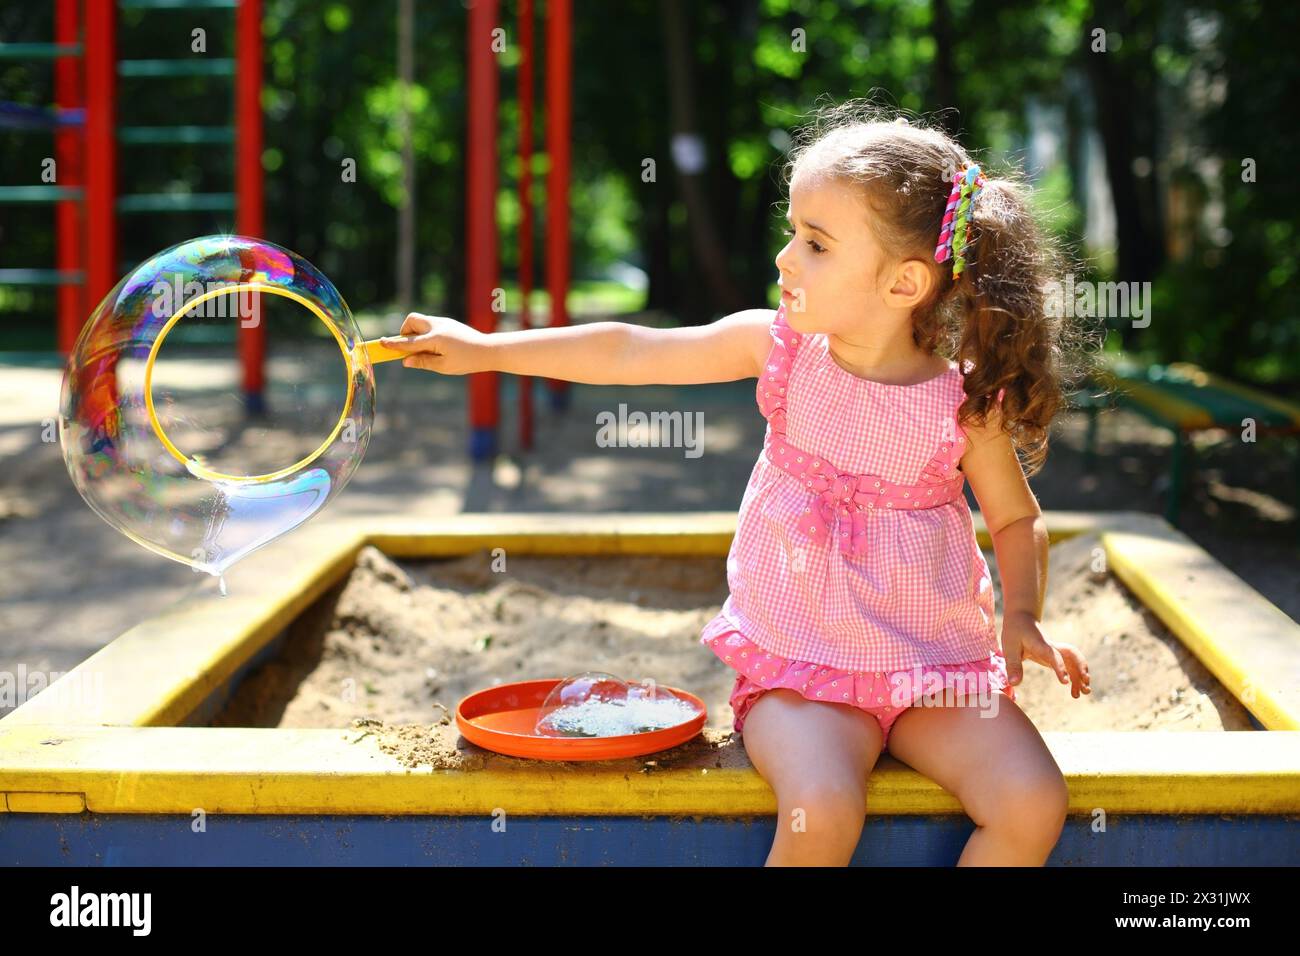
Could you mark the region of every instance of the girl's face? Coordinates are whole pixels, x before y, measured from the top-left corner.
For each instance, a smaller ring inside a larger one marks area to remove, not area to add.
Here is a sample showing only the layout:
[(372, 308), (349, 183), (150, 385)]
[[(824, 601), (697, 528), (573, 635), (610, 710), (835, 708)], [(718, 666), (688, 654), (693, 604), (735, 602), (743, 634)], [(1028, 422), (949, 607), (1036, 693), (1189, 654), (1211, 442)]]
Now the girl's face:
[(797, 332), (848, 335), (863, 331), (864, 325), (884, 307), (875, 279), (885, 254), (866, 224), (867, 208), (857, 193), (839, 180), (826, 177), (813, 181), (797, 176), (792, 183), (788, 213), (787, 234), (792, 237), (776, 258), (788, 323)]

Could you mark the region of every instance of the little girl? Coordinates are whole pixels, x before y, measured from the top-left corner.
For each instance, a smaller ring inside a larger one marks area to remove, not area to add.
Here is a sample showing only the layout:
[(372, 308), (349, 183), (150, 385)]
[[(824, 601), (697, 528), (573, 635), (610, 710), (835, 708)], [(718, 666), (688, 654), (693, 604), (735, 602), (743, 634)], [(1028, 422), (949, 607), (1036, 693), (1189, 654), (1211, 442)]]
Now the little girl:
[[(389, 346), (413, 353), (402, 364), (453, 375), (489, 370), (596, 384), (688, 384), (758, 377), (757, 404), (768, 421), (764, 444), (745, 491), (727, 564), (730, 595), (700, 639), (738, 673), (729, 699), (749, 758), (778, 797), (778, 826), (767, 864), (846, 865), (860, 840), (869, 774), (884, 748), (955, 795), (976, 825), (958, 865), (1043, 865), (1064, 827), (1069, 791), (1039, 732), (1014, 702), (1024, 659), (1051, 668), (1076, 698), (1090, 689), (1087, 662), (1074, 646), (1048, 641), (1041, 629), (1048, 535), (1016, 451), (1026, 450), (1032, 475), (1045, 457), (1047, 426), (1062, 404), (1070, 330), (1045, 314), (1044, 287), (1057, 260), (1031, 218), (1021, 185), (985, 175), (958, 144), (940, 131), (860, 114), (853, 101), (821, 112), (788, 157), (790, 241), (775, 259), (782, 291), (779, 309), (742, 311), (704, 327), (661, 330), (613, 322), (485, 335), (454, 319), (410, 314)], [(962, 490), (968, 479), (992, 538), (1002, 580), (1003, 624), (997, 635), (991, 580)]]

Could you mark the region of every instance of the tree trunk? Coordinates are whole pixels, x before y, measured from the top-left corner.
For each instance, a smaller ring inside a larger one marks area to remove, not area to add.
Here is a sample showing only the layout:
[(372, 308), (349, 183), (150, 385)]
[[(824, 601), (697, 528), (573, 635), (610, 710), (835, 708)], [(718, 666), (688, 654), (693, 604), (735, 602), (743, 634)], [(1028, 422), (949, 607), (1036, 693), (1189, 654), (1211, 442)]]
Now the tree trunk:
[[(1117, 279), (1127, 282), (1153, 280), (1165, 262), (1165, 250), (1157, 177), (1157, 105), (1153, 79), (1156, 73), (1148, 45), (1137, 37), (1141, 25), (1126, 14), (1123, 5), (1112, 0), (1098, 0), (1096, 17), (1085, 25), (1083, 56), (1096, 107), (1095, 116), (1103, 145), (1107, 174), (1114, 204), (1117, 238)], [(1107, 52), (1093, 52), (1093, 29), (1119, 30), (1124, 40), (1122, 52), (1111, 49), (1111, 36), (1107, 35)], [(1121, 320), (1119, 327), (1125, 347), (1129, 346), (1133, 331), (1131, 323)], [(1145, 159), (1147, 172), (1141, 176), (1134, 171), (1134, 160)]]
[[(744, 299), (730, 276), (725, 248), (720, 238), (707, 193), (704, 169), (677, 168), (683, 200), (686, 204), (688, 233), (692, 250), (699, 264), (710, 301), (706, 303), (690, 302), (685, 310), (693, 323), (712, 311), (734, 312), (743, 308)], [(695, 95), (691, 75), (690, 35), (680, 0), (664, 0), (665, 32), (672, 139), (702, 140), (697, 130), (694, 112)]]
[(671, 229), (668, 213), (668, 201), (662, 190), (655, 190), (650, 193), (651, 197), (643, 207), (645, 261), (648, 278), (646, 309), (672, 311), (678, 304), (672, 296), (673, 280), (671, 256)]
[(966, 118), (961, 113), (953, 57), (953, 33), (950, 7), (946, 0), (934, 0), (932, 7), (932, 33), (935, 43), (934, 78), (934, 97), (942, 111), (939, 116), (940, 121), (948, 134), (955, 137), (959, 134), (962, 125)]

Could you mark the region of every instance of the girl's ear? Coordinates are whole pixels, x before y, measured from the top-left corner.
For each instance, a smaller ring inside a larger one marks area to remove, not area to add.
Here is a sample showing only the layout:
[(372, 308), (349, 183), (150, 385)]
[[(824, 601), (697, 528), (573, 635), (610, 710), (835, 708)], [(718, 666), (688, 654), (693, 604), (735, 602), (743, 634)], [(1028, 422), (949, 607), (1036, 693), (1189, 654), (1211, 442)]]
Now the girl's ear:
[(934, 271), (926, 263), (919, 259), (907, 259), (898, 264), (888, 282), (885, 300), (888, 305), (898, 308), (914, 308), (927, 299), (935, 283)]

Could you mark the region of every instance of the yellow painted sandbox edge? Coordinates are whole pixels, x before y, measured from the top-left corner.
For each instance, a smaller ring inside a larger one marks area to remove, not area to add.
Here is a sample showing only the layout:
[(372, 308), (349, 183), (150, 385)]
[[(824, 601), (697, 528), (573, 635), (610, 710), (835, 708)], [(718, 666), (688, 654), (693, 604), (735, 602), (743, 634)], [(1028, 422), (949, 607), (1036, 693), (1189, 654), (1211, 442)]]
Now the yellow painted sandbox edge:
[[(523, 553), (665, 553), (725, 555), (735, 513), (699, 515), (466, 515), (415, 526), (407, 520), (320, 525), (294, 542), (292, 555), (267, 550), (255, 580), (277, 582), (217, 610), (181, 606), (128, 632), (93, 658), (139, 693), (107, 696), (129, 720), (105, 727), (105, 711), (66, 710), (34, 708), (56, 684), (0, 722), (0, 791), (10, 812), (182, 812), (210, 804), (214, 812), (474, 813), (506, 794), (519, 813), (739, 814), (772, 812), (770, 788), (750, 769), (697, 768), (611, 774), (609, 765), (564, 764), (564, 787), (534, 781), (534, 771), (407, 771), (353, 731), (164, 726), (219, 685), (216, 671), (232, 673), (310, 602), (348, 572), (360, 547), (369, 541), (397, 556), (437, 556), (497, 545)], [(1262, 733), (1044, 733), (1071, 785), (1073, 806), (1132, 812), (1294, 812), (1300, 793), (1300, 734)], [(1137, 513), (1069, 515), (1045, 514), (1053, 539), (1097, 529), (1113, 570), (1210, 665), (1221, 679), (1245, 687), (1261, 649), (1297, 648), (1293, 622), (1159, 517)], [(944, 813), (959, 809), (951, 797), (886, 755), (873, 788), (875, 813)], [(1259, 620), (1263, 644), (1209, 639), (1205, 600), (1226, 588), (1234, 597), (1232, 618), (1237, 631), (1243, 616)], [(1294, 721), (1293, 698), (1264, 693), (1265, 718)], [(1195, 587), (1174, 586), (1187, 561), (1200, 562)]]
[[(11, 812), (191, 813), (320, 813), (490, 815), (498, 809), (522, 815), (770, 815), (776, 811), (773, 791), (752, 769), (716, 769), (708, 752), (674, 769), (649, 769), (641, 759), (467, 770), (407, 769), (358, 731), (299, 729), (51, 727), (27, 725), (0, 728), (0, 784)], [(1219, 813), (1286, 814), (1300, 812), (1300, 732), (1047, 733), (1043, 735), (1068, 782), (1072, 813)], [(875, 814), (961, 813), (961, 803), (939, 786), (885, 754), (873, 772), (866, 809)]]
[(1107, 530), (1100, 534), (1110, 569), (1269, 731), (1300, 731), (1300, 625), (1180, 531), (1156, 516), (1144, 515), (1127, 528)]

